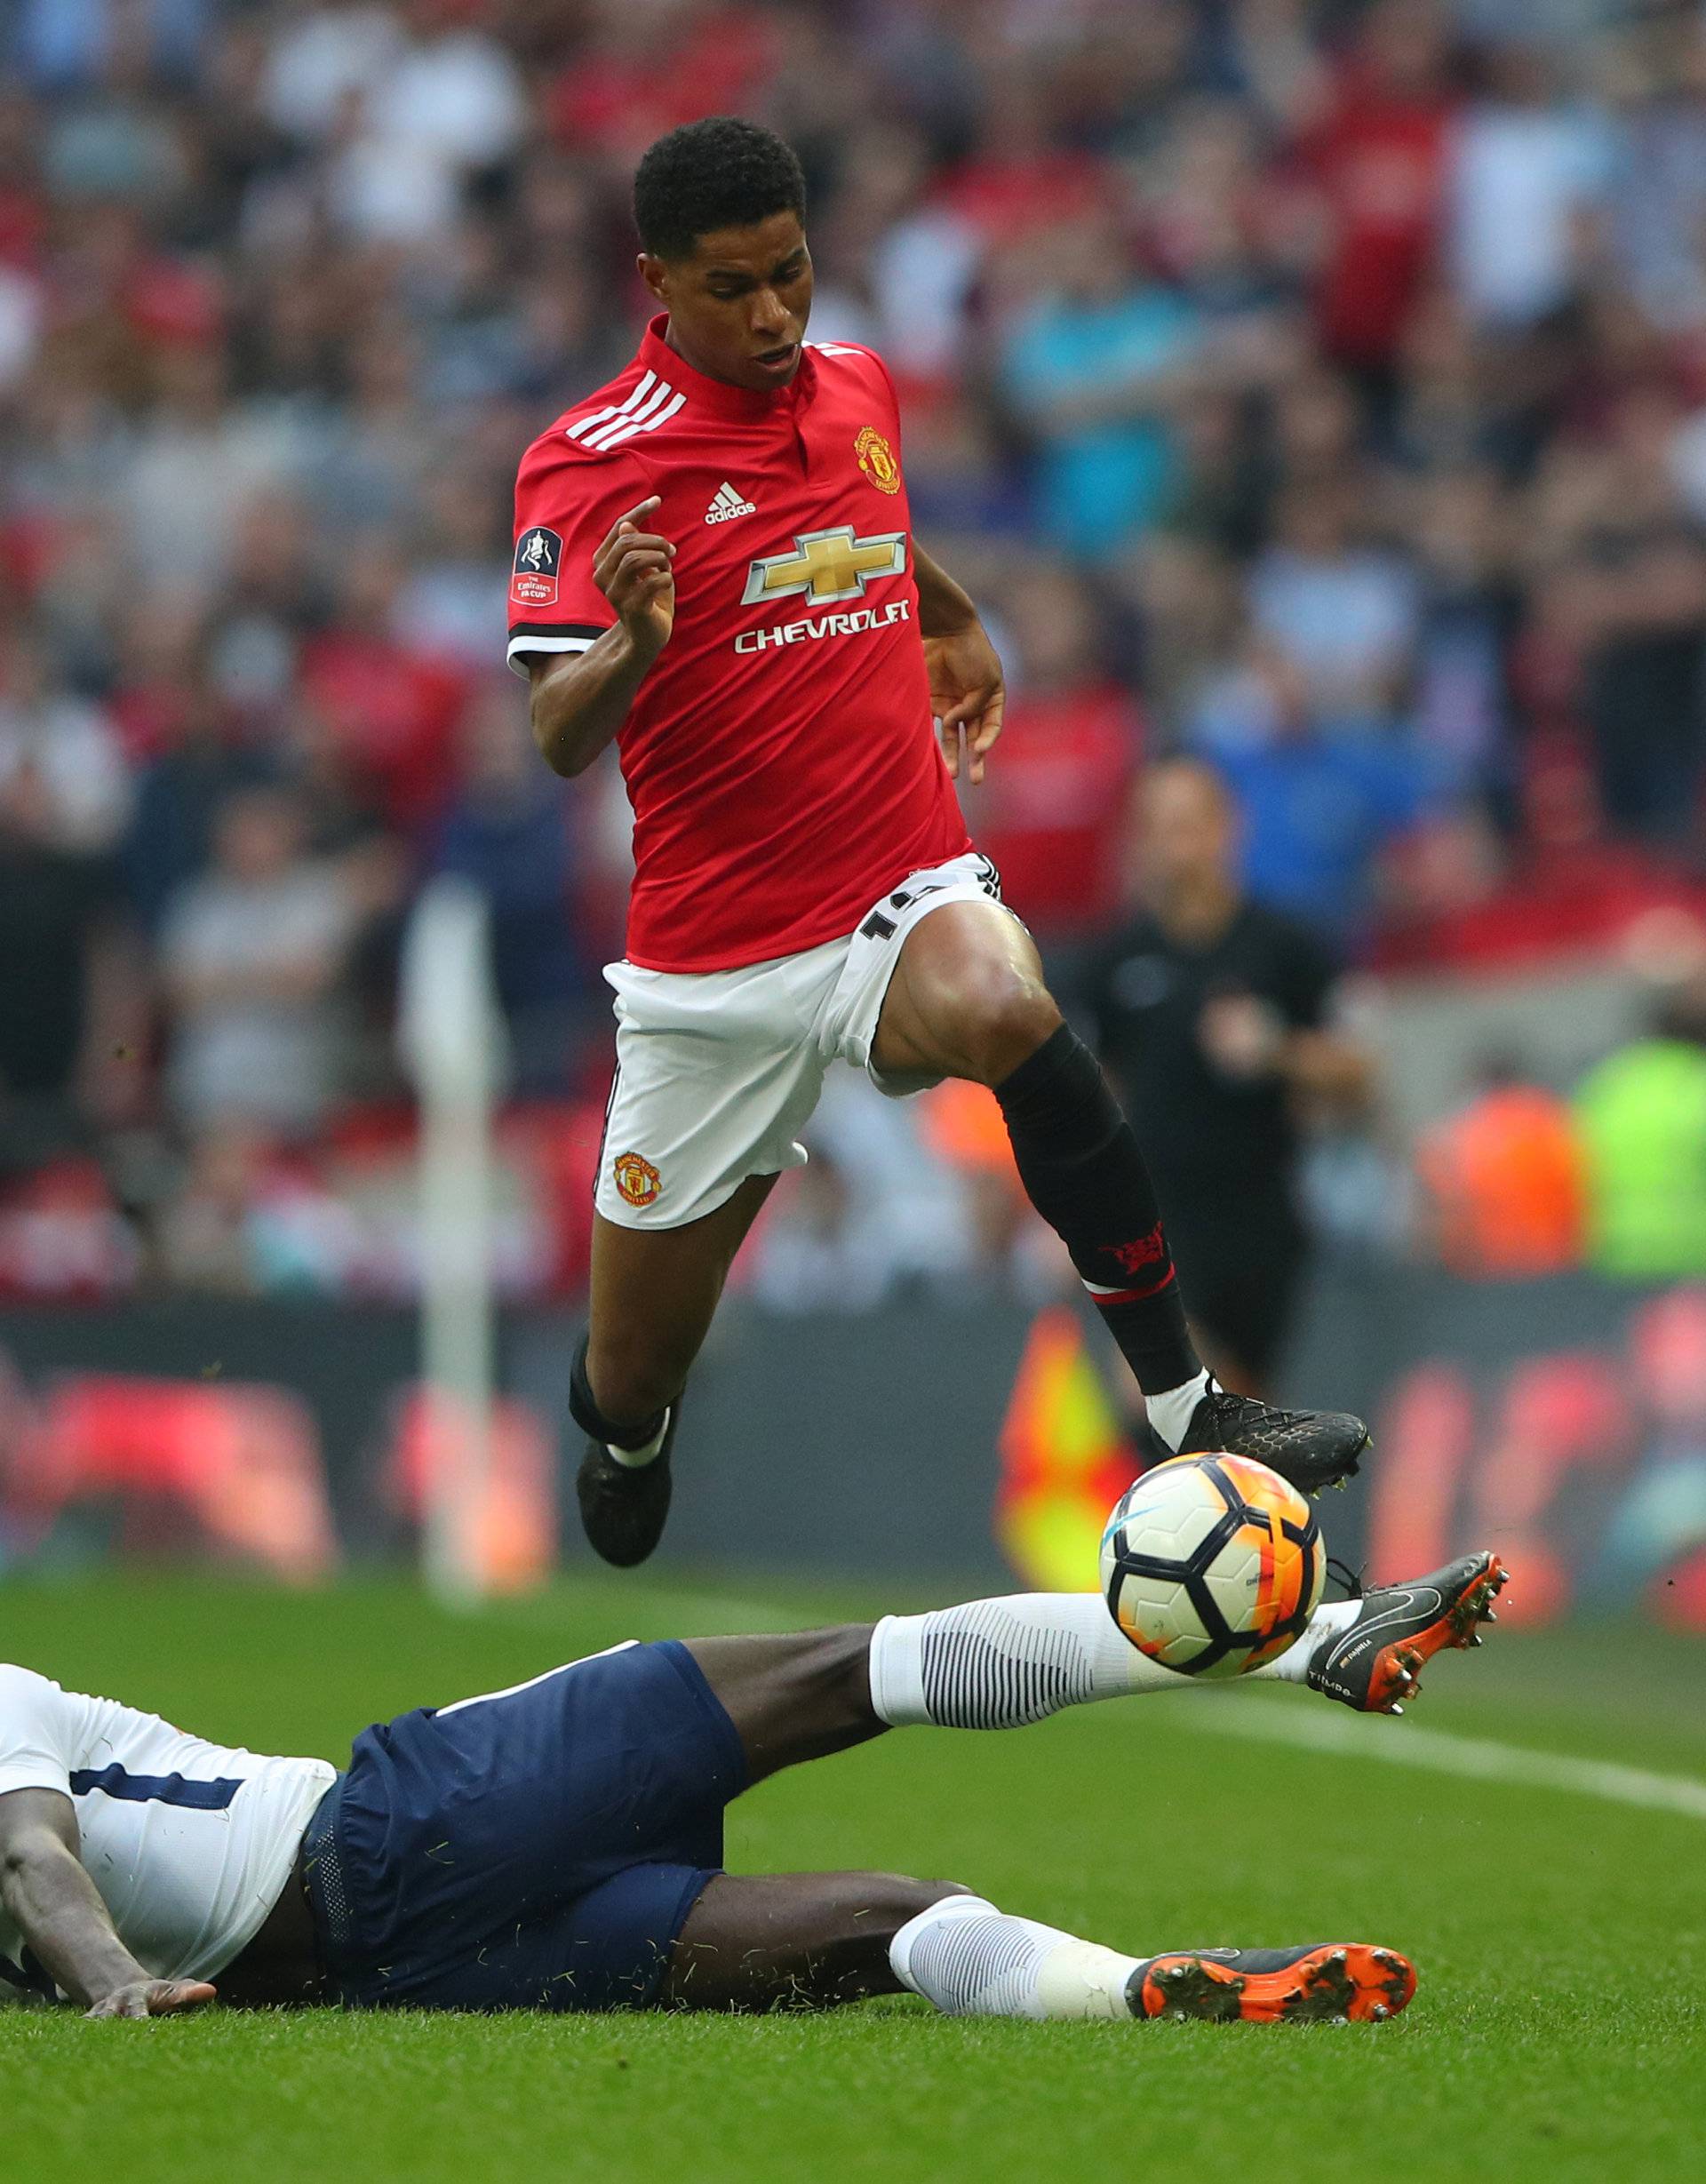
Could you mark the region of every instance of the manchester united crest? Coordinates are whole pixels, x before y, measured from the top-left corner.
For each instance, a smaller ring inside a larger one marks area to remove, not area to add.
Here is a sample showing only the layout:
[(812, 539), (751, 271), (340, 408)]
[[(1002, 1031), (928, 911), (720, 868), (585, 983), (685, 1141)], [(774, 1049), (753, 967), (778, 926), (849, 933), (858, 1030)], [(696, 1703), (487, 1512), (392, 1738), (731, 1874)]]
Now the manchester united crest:
[(657, 1199), (662, 1187), (658, 1168), (636, 1152), (630, 1151), (616, 1155), (612, 1166), (613, 1178), (618, 1191), (627, 1203), (637, 1208), (648, 1207)]
[(873, 426), (865, 426), (856, 437), (855, 450), (859, 467), (868, 479), (883, 492), (892, 495), (898, 492), (902, 482), (899, 464), (889, 442)]

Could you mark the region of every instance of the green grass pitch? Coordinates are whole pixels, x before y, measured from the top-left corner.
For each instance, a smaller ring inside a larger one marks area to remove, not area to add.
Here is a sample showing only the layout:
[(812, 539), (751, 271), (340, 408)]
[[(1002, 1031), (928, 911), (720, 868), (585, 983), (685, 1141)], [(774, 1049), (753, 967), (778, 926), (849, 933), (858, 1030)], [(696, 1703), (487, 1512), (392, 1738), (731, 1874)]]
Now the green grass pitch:
[[(1706, 2171), (1706, 1820), (1515, 1783), (1475, 1781), (1225, 1734), (1211, 1693), (1096, 1707), (1009, 1736), (911, 1732), (768, 1784), (731, 1815), (729, 1863), (745, 1869), (875, 1865), (965, 1879), (1004, 1904), (1131, 1949), (1341, 1937), (1391, 1941), (1418, 1960), (1423, 1984), (1409, 2013), (1389, 2027), (1040, 2026), (943, 2021), (910, 2000), (816, 2019), (443, 2019), (308, 2013), (89, 2026), (73, 2014), (0, 2010), (0, 2175), (10, 2181), (115, 2172), (132, 2184), (315, 2178), (711, 2184), (1208, 2178), (1686, 2179)], [(464, 1619), (436, 1611), (403, 1584), (360, 1583), (310, 1598), (191, 1579), (79, 1579), (0, 1588), (0, 1655), (159, 1710), (215, 1737), (338, 1758), (369, 1718), (511, 1683), (618, 1638), (768, 1627), (873, 1609), (870, 1599), (744, 1598), (597, 1577)], [(1628, 1630), (1526, 1636), (1499, 1630), (1480, 1654), (1433, 1663), (1419, 1716), (1428, 1728), (1696, 1777), (1706, 1775), (1702, 1646)], [(1236, 1707), (1322, 1708), (1303, 1694), (1245, 1692)]]

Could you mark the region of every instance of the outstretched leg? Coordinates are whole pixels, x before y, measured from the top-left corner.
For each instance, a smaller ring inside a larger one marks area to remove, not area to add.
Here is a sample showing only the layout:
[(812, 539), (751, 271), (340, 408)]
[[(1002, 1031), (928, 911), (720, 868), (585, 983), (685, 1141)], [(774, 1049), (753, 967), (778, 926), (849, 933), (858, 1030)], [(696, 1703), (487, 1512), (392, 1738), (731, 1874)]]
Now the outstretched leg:
[(1062, 1238), (1080, 1278), (1139, 1383), (1153, 1431), (1171, 1452), (1234, 1449), (1263, 1461), (1304, 1491), (1314, 1492), (1354, 1472), (1367, 1445), (1367, 1427), (1348, 1414), (1287, 1412), (1221, 1389), (1203, 1367), (1192, 1343), (1154, 1186), (1136, 1141), (1091, 1051), (1060, 1016), (1032, 940), (1014, 918), (991, 901), (950, 901), (936, 908), (906, 934), (882, 1007), (870, 1058), (880, 1073), (897, 1077), (952, 1075), (990, 1086), (1002, 1109), (1019, 1174), (1032, 1204)]
[(786, 1766), (833, 1755), (905, 1724), (1003, 1729), (1038, 1721), (1067, 1706), (1144, 1692), (1190, 1688), (1191, 1679), (1149, 1660), (1125, 1640), (1096, 1594), (1008, 1595), (922, 1614), (796, 1634), (693, 1639), (686, 1645), (738, 1734), (753, 1783)]
[(721, 1877), (709, 1883), (676, 1940), (660, 1999), (666, 2007), (750, 2012), (833, 2006), (877, 1995), (912, 1991), (948, 2013), (1054, 2018), (1120, 2017), (1144, 2013), (1138, 2003), (1144, 1963), (1035, 1922), (1010, 1917), (958, 1885), (883, 1873), (853, 1872)]
[[(784, 1768), (851, 1749), (894, 1726), (916, 1724), (960, 1728), (1012, 1728), (1039, 1721), (1069, 1706), (1152, 1692), (1192, 1690), (1193, 1680), (1141, 1654), (1117, 1629), (1100, 1594), (1022, 1594), (993, 1598), (929, 1613), (800, 1633), (692, 1639), (686, 1645), (740, 1737), (752, 1783)], [(1272, 1666), (1300, 1679), (1308, 1654), (1356, 1615), (1355, 1603), (1323, 1604), (1297, 1646)]]
[[(687, 1646), (739, 1736), (753, 1783), (788, 1766), (833, 1755), (905, 1725), (1000, 1730), (1036, 1723), (1068, 1707), (1153, 1693), (1203, 1690), (1201, 1683), (1140, 1653), (1116, 1627), (1100, 1594), (1032, 1593), (1000, 1596), (925, 1613), (796, 1634), (701, 1638)], [(1375, 1589), (1347, 1600), (1320, 1603), (1295, 1644), (1248, 1678), (1302, 1684), (1360, 1711), (1387, 1711), (1415, 1691), (1423, 1664), (1440, 1650), (1477, 1646), (1507, 1574), (1498, 1556), (1483, 1550), (1423, 1579)]]
[(1064, 2021), (1171, 2017), (1258, 2021), (1385, 2020), (1404, 2007), (1415, 1991), (1415, 1969), (1398, 1952), (1367, 1944), (1319, 1944), (1285, 1949), (1192, 1950), (1136, 1957), (1008, 1912), (954, 1885), (889, 1874), (859, 1872), (716, 1877), (705, 1889), (675, 1942), (658, 2000), (665, 2008), (745, 2012), (822, 2008), (909, 1990), (945, 2013)]

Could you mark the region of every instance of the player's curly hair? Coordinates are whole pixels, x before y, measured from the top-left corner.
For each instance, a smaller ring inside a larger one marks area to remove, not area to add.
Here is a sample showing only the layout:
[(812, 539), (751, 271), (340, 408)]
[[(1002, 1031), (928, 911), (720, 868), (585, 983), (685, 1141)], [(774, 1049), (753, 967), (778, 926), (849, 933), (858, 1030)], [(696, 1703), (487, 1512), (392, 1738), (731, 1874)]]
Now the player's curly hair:
[(794, 151), (773, 132), (737, 117), (714, 116), (682, 125), (656, 140), (642, 155), (634, 180), (634, 213), (642, 248), (653, 257), (678, 259), (690, 256), (699, 235), (721, 228), (751, 225), (788, 210), (804, 218), (806, 193), (803, 171)]

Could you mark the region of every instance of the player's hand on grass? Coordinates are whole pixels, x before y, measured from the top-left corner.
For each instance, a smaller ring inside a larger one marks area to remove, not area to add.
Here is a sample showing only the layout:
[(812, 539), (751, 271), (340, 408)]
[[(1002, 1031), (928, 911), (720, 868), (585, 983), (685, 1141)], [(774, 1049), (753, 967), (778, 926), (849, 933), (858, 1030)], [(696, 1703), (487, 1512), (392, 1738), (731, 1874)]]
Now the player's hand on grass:
[(138, 1981), (119, 1988), (93, 2003), (84, 2014), (91, 2020), (118, 2018), (139, 2019), (188, 2013), (217, 2000), (216, 1988), (203, 1981)]
[(594, 581), (616, 610), (635, 646), (652, 658), (661, 651), (673, 629), (675, 599), (672, 564), (676, 548), (668, 539), (641, 526), (660, 506), (660, 497), (653, 495), (618, 519), (594, 558)]
[(999, 658), (982, 625), (975, 621), (949, 635), (927, 636), (923, 639), (933, 709), (949, 777), (957, 778), (961, 771), (962, 740), (969, 781), (975, 785), (983, 780), (985, 757), (1000, 733), (1005, 695), (1004, 679)]

